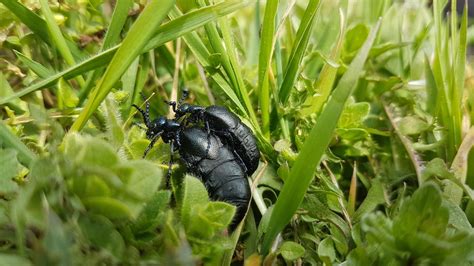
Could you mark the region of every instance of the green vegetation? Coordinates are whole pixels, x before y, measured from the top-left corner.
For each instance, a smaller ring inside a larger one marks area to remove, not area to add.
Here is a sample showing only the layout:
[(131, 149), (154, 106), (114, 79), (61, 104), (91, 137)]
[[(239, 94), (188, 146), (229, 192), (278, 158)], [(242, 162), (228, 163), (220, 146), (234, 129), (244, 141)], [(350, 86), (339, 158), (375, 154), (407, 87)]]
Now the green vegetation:
[[(208, 1), (128, 0), (112, 1), (0, 0), (0, 265), (87, 265), (106, 264), (221, 265), (300, 264), (333, 265), (469, 265), (474, 263), (474, 155), (470, 150), (474, 144), (474, 85), (468, 51), (474, 40), (466, 10), (455, 16), (445, 10), (454, 9), (457, 1), (383, 0)], [(131, 104), (143, 105), (141, 92), (151, 104), (152, 117), (173, 115), (164, 100), (177, 100), (185, 87), (191, 92), (190, 103), (202, 105), (225, 105), (234, 112), (254, 131), (263, 158), (251, 180), (253, 202), (243, 222), (232, 235), (226, 231), (236, 207), (224, 202), (210, 201), (204, 185), (176, 162), (169, 188), (165, 187), (170, 147), (159, 140), (144, 160), (142, 154), (149, 142), (135, 122), (142, 123)]]

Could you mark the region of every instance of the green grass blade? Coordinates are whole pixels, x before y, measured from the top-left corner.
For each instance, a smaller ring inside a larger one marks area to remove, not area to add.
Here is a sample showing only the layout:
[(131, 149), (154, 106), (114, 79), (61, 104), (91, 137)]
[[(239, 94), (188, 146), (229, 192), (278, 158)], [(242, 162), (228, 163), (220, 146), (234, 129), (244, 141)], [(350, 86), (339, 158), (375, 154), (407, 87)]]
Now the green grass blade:
[(286, 103), (288, 99), (296, 81), (299, 73), (300, 67), (302, 60), (307, 48), (316, 16), (318, 9), (319, 11), (320, 1), (318, 0), (311, 0), (308, 4), (300, 25), (298, 29), (295, 41), (292, 48), (289, 61), (287, 66), (282, 84), (279, 90), (279, 100), (282, 104)]
[(47, 25), (45, 21), (39, 16), (35, 13), (30, 10), (22, 4), (17, 0), (0, 0), (0, 2), (12, 12), (15, 16), (19, 18), (21, 22), (25, 24), (31, 31), (38, 35), (41, 39), (47, 43), (50, 43), (50, 39), (48, 34)]
[[(117, 1), (114, 10), (110, 24), (108, 28), (101, 48), (101, 52), (108, 48), (112, 46), (119, 40), (121, 32), (126, 21), (128, 17), (128, 13), (133, 4), (133, 0), (124, 0), (120, 1)], [(103, 69), (101, 69), (89, 74), (86, 82), (84, 86), (82, 86), (79, 96), (80, 100), (79, 104), (81, 105), (90, 91), (93, 85), (95, 80), (102, 74)]]
[(339, 118), (343, 110), (345, 103), (351, 94), (363, 69), (363, 67), (376, 37), (380, 26), (380, 19), (370, 33), (362, 47), (339, 82), (313, 128), (307, 138), (286, 180), (279, 196), (274, 206), (268, 227), (263, 240), (262, 251), (264, 254), (268, 253), (270, 247), (275, 237), (288, 223), (302, 201), (307, 189), (314, 177), (314, 172), (331, 140)]
[[(144, 53), (180, 36), (193, 31), (211, 21), (235, 11), (242, 7), (243, 4), (238, 1), (229, 1), (193, 11), (181, 16), (176, 15), (173, 20), (164, 24), (160, 27), (156, 36), (149, 41), (142, 51)], [(120, 46), (119, 44), (85, 60), (72, 67), (58, 73), (48, 78), (21, 90), (10, 96), (0, 100), (0, 105), (4, 104), (35, 91), (55, 84), (61, 77), (66, 80), (94, 69), (107, 65)], [(220, 78), (224, 83), (226, 79)]]
[(86, 104), (83, 111), (71, 127), (71, 131), (79, 131), (85, 124), (89, 118), (102, 102), (113, 87), (114, 83), (118, 81), (122, 75), (137, 56), (141, 53), (143, 48), (155, 32), (159, 25), (176, 2), (172, 0), (162, 1), (154, 0), (149, 3), (132, 26), (120, 47), (117, 51), (100, 81), (89, 100)]
[[(313, 85), (313, 90), (318, 89), (319, 96), (315, 97), (308, 97), (303, 105), (304, 107), (301, 109), (300, 114), (306, 116), (314, 113), (318, 114), (329, 97), (333, 87), (336, 78), (338, 67), (326, 62), (322, 69), (318, 79)], [(329, 59), (333, 62), (337, 62), (339, 59), (343, 44), (345, 30), (346, 26), (344, 17), (345, 17), (341, 10), (340, 17), (340, 27), (339, 36), (337, 41), (330, 54)]]
[(122, 1), (117, 1), (113, 12), (111, 21), (109, 26), (107, 30), (101, 50), (107, 49), (115, 44), (119, 39), (124, 25), (128, 17), (128, 13), (133, 4), (133, 0), (120, 0)]
[(54, 44), (57, 48), (60, 53), (63, 57), (67, 64), (71, 66), (76, 64), (75, 60), (71, 52), (68, 47), (65, 39), (62, 34), (60, 29), (56, 23), (54, 16), (50, 8), (47, 0), (40, 0), (42, 13), (43, 13), (50, 36)]
[(263, 21), (259, 52), (258, 77), (258, 82), (259, 102), (262, 120), (262, 131), (265, 136), (269, 138), (270, 124), (270, 94), (268, 76), (269, 69), (271, 66), (271, 60), (274, 47), (275, 29), (276, 18), (278, 7), (278, 0), (269, 0), (266, 5)]
[(30, 151), (22, 141), (16, 136), (12, 134), (8, 128), (4, 123), (5, 122), (0, 122), (0, 145), (6, 147), (15, 149), (18, 153), (18, 158), (20, 162), (26, 165), (28, 165), (36, 158), (36, 154), (34, 154), (31, 150)]
[(41, 78), (46, 78), (55, 74), (54, 71), (51, 70), (37, 62), (29, 58), (20, 52), (15, 50), (14, 51), (20, 61), (32, 71), (36, 74)]
[(238, 88), (237, 86), (238, 93), (246, 109), (248, 116), (254, 127), (256, 131), (261, 131), (257, 118), (250, 99), (249, 94), (243, 79), (242, 74), (242, 70), (238, 61), (236, 53), (237, 49), (234, 44), (231, 36), (230, 31), (229, 21), (224, 18), (219, 18), (219, 23), (228, 55), (231, 63), (232, 70), (237, 80)]
[[(50, 38), (51, 38), (52, 42), (56, 47), (68, 65), (71, 66), (75, 65), (76, 63), (72, 53), (67, 44), (66, 40), (62, 34), (54, 18), (54, 16), (50, 8), (47, 0), (40, 0), (42, 13), (44, 15)], [(77, 79), (80, 85), (82, 86), (85, 84), (85, 80), (80, 75)]]

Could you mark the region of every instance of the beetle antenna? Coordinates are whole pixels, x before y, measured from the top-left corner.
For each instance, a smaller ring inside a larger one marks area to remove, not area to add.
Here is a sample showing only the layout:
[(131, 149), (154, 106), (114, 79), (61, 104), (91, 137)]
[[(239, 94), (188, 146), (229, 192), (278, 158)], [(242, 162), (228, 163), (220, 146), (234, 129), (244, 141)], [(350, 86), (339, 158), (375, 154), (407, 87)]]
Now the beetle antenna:
[(146, 111), (145, 111), (136, 105), (134, 104), (131, 105), (134, 107), (142, 114), (144, 122), (147, 127), (150, 127), (151, 122), (150, 124), (149, 111), (149, 102), (147, 102), (146, 105)]
[(147, 147), (144, 152), (143, 158), (145, 158), (148, 153), (154, 145), (159, 138), (163, 132), (164, 131), (161, 131), (159, 132), (153, 136), (150, 143)]

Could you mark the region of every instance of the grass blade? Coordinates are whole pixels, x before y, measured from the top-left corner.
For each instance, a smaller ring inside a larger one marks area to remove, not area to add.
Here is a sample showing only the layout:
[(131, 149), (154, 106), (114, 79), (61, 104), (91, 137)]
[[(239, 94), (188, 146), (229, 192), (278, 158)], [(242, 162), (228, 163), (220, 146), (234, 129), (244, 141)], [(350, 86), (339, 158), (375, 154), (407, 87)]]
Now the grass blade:
[(363, 67), (376, 37), (380, 26), (380, 20), (372, 30), (364, 44), (333, 92), (327, 104), (307, 138), (286, 180), (279, 196), (274, 206), (268, 227), (263, 240), (262, 251), (264, 254), (268, 253), (270, 247), (275, 237), (288, 223), (302, 201), (307, 189), (314, 177), (314, 172), (331, 140), (339, 118), (343, 110), (345, 103), (352, 92), (363, 69)]
[(0, 2), (4, 5), (14, 14), (19, 18), (21, 22), (25, 24), (31, 31), (38, 35), (41, 39), (47, 43), (50, 43), (50, 39), (48, 34), (47, 25), (45, 21), (39, 16), (35, 13), (30, 10), (18, 1), (16, 0), (0, 0)]
[[(242, 7), (241, 1), (229, 1), (193, 11), (181, 16), (175, 16), (175, 19), (164, 24), (159, 29), (157, 35), (150, 40), (147, 45), (142, 49), (142, 54), (180, 36), (193, 31), (211, 21), (235, 11)], [(37, 83), (21, 90), (10, 96), (0, 100), (0, 105), (4, 104), (35, 91), (55, 84), (61, 77), (67, 80), (84, 73), (108, 64), (120, 46), (119, 44), (85, 60), (77, 65), (73, 66)]]
[[(71, 52), (68, 47), (67, 43), (58, 26), (55, 21), (54, 16), (50, 8), (47, 0), (40, 0), (42, 12), (45, 18), (46, 24), (52, 41), (68, 65), (72, 66), (76, 64), (75, 60)], [(79, 75), (78, 80), (79, 84), (82, 86), (85, 84), (85, 80)]]
[(143, 48), (155, 32), (159, 25), (176, 2), (172, 0), (162, 1), (155, 0), (148, 3), (148, 4), (131, 28), (120, 47), (117, 51), (89, 100), (78, 118), (71, 127), (71, 131), (79, 131), (85, 124), (89, 118), (105, 98), (112, 88), (114, 84), (122, 75), (137, 56), (141, 53)]
[[(133, 2), (132, 0), (124, 0), (120, 1), (117, 1), (114, 10), (110, 24), (105, 35), (103, 44), (101, 48), (101, 52), (110, 47), (114, 44), (119, 40), (120, 34), (126, 21), (128, 17), (128, 12), (132, 6)], [(100, 72), (99, 69), (95, 71), (88, 76), (86, 83), (81, 89), (79, 96), (80, 100), (79, 104), (82, 104), (93, 85), (95, 80), (103, 73), (101, 68)]]
[[(318, 114), (326, 101), (329, 97), (333, 87), (336, 78), (338, 67), (326, 62), (322, 69), (318, 79), (313, 85), (313, 90), (317, 88), (320, 95), (316, 97), (308, 97), (303, 105), (305, 107), (299, 112), (304, 116), (309, 115), (314, 113)], [(343, 44), (345, 30), (346, 26), (343, 12), (341, 9), (340, 14), (340, 27), (339, 36), (337, 41), (330, 54), (329, 59), (333, 62), (337, 62), (339, 59)]]
[(270, 125), (270, 94), (268, 76), (269, 69), (271, 66), (271, 59), (274, 47), (275, 23), (278, 7), (278, 0), (269, 0), (266, 5), (265, 10), (262, 28), (262, 34), (260, 42), (259, 54), (258, 77), (258, 82), (259, 102), (262, 120), (262, 133), (267, 137), (269, 137)]
[(279, 100), (282, 104), (286, 103), (297, 79), (299, 73), (300, 67), (302, 60), (307, 48), (316, 16), (317, 11), (319, 10), (320, 2), (319, 0), (311, 0), (308, 4), (297, 33), (295, 41), (292, 48), (289, 61), (287, 66), (282, 84), (279, 90)]

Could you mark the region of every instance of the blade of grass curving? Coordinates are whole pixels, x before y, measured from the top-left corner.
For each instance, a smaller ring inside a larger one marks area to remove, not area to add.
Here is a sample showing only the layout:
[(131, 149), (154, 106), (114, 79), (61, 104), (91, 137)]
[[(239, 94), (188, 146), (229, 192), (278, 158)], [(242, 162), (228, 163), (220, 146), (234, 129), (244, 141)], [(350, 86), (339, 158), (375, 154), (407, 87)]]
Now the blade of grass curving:
[(0, 2), (12, 12), (15, 16), (19, 18), (21, 22), (25, 24), (31, 31), (39, 36), (45, 43), (50, 43), (50, 39), (48, 34), (47, 25), (45, 21), (39, 16), (37, 14), (30, 10), (17, 0), (0, 0)]
[(71, 131), (79, 131), (85, 124), (89, 118), (102, 102), (113, 87), (114, 83), (117, 82), (122, 75), (137, 56), (142, 53), (143, 48), (155, 32), (159, 25), (173, 6), (175, 2), (174, 0), (168, 0), (164, 1), (152, 0), (148, 4), (132, 26), (107, 68), (104, 74), (86, 105), (76, 121), (72, 124)]
[[(108, 28), (102, 45), (100, 50), (101, 52), (110, 47), (114, 44), (119, 40), (120, 34), (126, 21), (128, 17), (128, 12), (133, 4), (133, 0), (123, 0), (121, 1), (117, 1), (113, 12), (109, 27)], [(83, 102), (92, 88), (95, 80), (97, 80), (100, 75), (103, 74), (103, 69), (101, 68), (88, 75), (85, 85), (81, 89), (79, 96), (79, 105), (82, 105)]]
[(3, 121), (0, 121), (0, 145), (6, 147), (15, 149), (18, 153), (18, 158), (20, 162), (26, 165), (28, 165), (36, 158), (36, 154), (35, 154), (30, 150), (26, 147), (26, 146), (18, 137), (11, 133), (7, 126), (5, 125)]
[[(203, 8), (193, 11), (181, 16), (175, 16), (175, 19), (164, 24), (160, 28), (156, 36), (150, 40), (142, 51), (144, 53), (180, 36), (193, 31), (209, 22), (239, 9), (243, 4), (238, 1), (229, 1), (220, 3), (209, 7)], [(78, 64), (63, 71), (59, 72), (52, 76), (28, 87), (23, 89), (8, 97), (0, 100), (0, 105), (4, 104), (35, 91), (55, 84), (61, 77), (66, 80), (94, 69), (107, 65), (120, 46), (119, 44), (85, 60)]]
[[(210, 55), (208, 50), (202, 41), (196, 33), (184, 34), (183, 38), (185, 42), (194, 55), (201, 65), (206, 66), (210, 66), (211, 62), (209, 61)], [(248, 116), (247, 115), (246, 111), (240, 100), (237, 96), (221, 73), (218, 71), (210, 76), (235, 105), (244, 116)], [(178, 17), (180, 14), (179, 10), (173, 9), (170, 13), (170, 17), (173, 18)]]
[(265, 137), (269, 137), (270, 131), (270, 95), (268, 75), (272, 57), (275, 34), (276, 18), (279, 0), (268, 0), (266, 6), (263, 21), (259, 52), (258, 77), (258, 84), (259, 100), (262, 122), (262, 132)]
[(282, 104), (286, 104), (289, 97), (290, 93), (293, 88), (298, 76), (302, 60), (307, 48), (316, 16), (318, 9), (319, 11), (320, 1), (318, 0), (311, 0), (308, 5), (304, 14), (297, 32), (296, 38), (292, 48), (289, 61), (287, 66), (285, 72), (284, 78), (282, 84), (279, 89), (279, 99)]
[(370, 33), (362, 47), (339, 82), (317, 120), (315, 125), (308, 136), (286, 180), (275, 204), (273, 210), (268, 227), (263, 240), (262, 249), (263, 254), (267, 254), (272, 243), (275, 237), (288, 223), (302, 201), (305, 194), (314, 176), (314, 172), (330, 142), (337, 124), (339, 118), (343, 110), (345, 103), (351, 94), (356, 84), (363, 69), (364, 65), (378, 32), (381, 22), (379, 20)]
[[(42, 13), (45, 19), (49, 34), (53, 43), (56, 47), (68, 65), (71, 66), (75, 65), (76, 63), (74, 58), (60, 29), (56, 23), (54, 16), (50, 8), (47, 0), (40, 0), (41, 8)], [(85, 80), (80, 75), (77, 80), (82, 87), (85, 83)]]
[(254, 130), (261, 131), (260, 125), (258, 122), (256, 115), (249, 97), (249, 94), (243, 79), (242, 74), (242, 70), (239, 63), (235, 52), (237, 49), (234, 44), (234, 42), (230, 32), (229, 20), (222, 17), (218, 19), (224, 41), (234, 75), (236, 76), (238, 87), (236, 87), (240, 96), (240, 98), (244, 105), (248, 114), (250, 120), (254, 126)]
[(51, 70), (39, 63), (29, 58), (20, 52), (15, 50), (14, 51), (20, 61), (24, 64), (32, 71), (41, 78), (46, 78), (55, 74), (54, 71)]
[[(318, 97), (313, 97), (311, 96), (307, 98), (304, 104), (305, 107), (301, 108), (300, 114), (304, 116), (316, 113), (317, 114), (320, 112), (322, 107), (329, 97), (333, 87), (336, 78), (338, 67), (326, 62), (322, 69), (318, 79), (313, 85), (313, 90), (318, 88)], [(333, 48), (329, 57), (329, 61), (336, 62), (340, 59), (339, 58), (341, 52), (346, 29), (345, 16), (344, 11), (340, 10), (340, 27), (338, 40)]]

